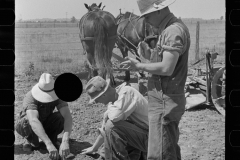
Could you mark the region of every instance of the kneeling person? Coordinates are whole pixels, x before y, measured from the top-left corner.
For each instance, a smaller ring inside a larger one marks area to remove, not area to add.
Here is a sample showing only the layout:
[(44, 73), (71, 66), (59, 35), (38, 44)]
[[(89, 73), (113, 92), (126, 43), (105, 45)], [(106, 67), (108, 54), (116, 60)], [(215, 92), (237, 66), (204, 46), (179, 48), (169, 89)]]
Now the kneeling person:
[[(46, 147), (49, 152), (49, 157), (52, 159), (58, 159), (59, 155), (63, 157), (67, 156), (70, 153), (69, 148), (69, 138), (71, 133), (72, 125), (72, 118), (67, 103), (59, 99), (56, 95), (54, 91), (54, 80), (52, 76), (47, 73), (43, 73), (40, 78), (39, 82), (27, 93), (23, 101), (23, 109), (21, 112), (15, 127), (16, 131), (23, 137), (27, 139), (23, 146), (23, 150), (30, 151), (35, 148), (37, 149), (39, 146), (39, 138), (45, 143)], [(64, 129), (64, 132), (61, 144), (58, 144), (57, 137)], [(56, 106), (59, 111), (53, 113)]]
[(136, 160), (140, 158), (141, 151), (147, 153), (148, 135), (148, 103), (146, 99), (141, 95), (139, 91), (132, 87), (124, 83), (116, 88), (112, 88), (109, 84), (111, 80), (105, 80), (99, 76), (93, 78), (87, 83), (86, 88), (87, 92), (91, 98), (89, 103), (94, 103), (92, 102), (101, 103), (107, 105), (107, 110), (104, 114), (103, 123), (101, 128), (99, 129), (101, 134), (100, 134), (92, 147), (83, 150), (82, 154), (87, 154), (92, 153), (97, 151), (100, 146), (104, 143), (104, 158), (108, 160), (109, 159), (124, 159), (128, 160), (132, 159)]

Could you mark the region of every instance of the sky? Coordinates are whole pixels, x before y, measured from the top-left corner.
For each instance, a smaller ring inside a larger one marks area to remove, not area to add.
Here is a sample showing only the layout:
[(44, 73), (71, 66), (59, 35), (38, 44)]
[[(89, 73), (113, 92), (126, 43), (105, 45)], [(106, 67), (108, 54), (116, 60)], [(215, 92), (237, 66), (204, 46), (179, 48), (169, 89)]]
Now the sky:
[[(121, 7), (122, 12), (128, 11), (133, 12), (138, 15), (140, 14), (136, 0), (15, 0), (15, 10), (16, 20), (22, 19), (23, 20), (35, 19), (48, 18), (56, 19), (57, 18), (70, 18), (74, 16), (75, 18), (80, 19), (88, 11), (85, 7), (84, 3), (90, 5), (95, 2), (97, 5), (102, 1), (102, 6), (101, 8), (105, 5), (104, 11), (105, 10), (111, 13), (115, 16), (119, 15), (119, 10)], [(170, 10), (176, 17), (187, 18), (192, 18), (213, 19), (219, 19), (222, 15), (225, 20), (225, 0), (177, 0), (169, 6)]]

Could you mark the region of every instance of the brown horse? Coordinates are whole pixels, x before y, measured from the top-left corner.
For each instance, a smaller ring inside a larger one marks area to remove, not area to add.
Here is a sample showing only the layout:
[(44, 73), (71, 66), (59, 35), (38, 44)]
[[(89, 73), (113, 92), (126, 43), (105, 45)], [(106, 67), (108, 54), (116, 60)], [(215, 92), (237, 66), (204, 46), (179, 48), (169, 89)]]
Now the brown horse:
[[(117, 25), (118, 25), (117, 32), (118, 37), (117, 40), (116, 44), (117, 46), (120, 50), (123, 56), (124, 57), (128, 56), (128, 51), (132, 52), (134, 54), (138, 57), (139, 57), (137, 50), (139, 42), (144, 41), (149, 44), (150, 48), (154, 49), (153, 48), (156, 46), (158, 35), (158, 30), (146, 22), (144, 17), (140, 17), (132, 13), (128, 12), (124, 14), (121, 13), (121, 8), (120, 10), (120, 14), (116, 17)], [(130, 80), (130, 73), (129, 71), (125, 71), (125, 80), (128, 81)], [(140, 73), (142, 77), (144, 75)]]
[(101, 3), (97, 6), (95, 3), (90, 6), (86, 4), (85, 5), (88, 11), (80, 20), (79, 25), (80, 33), (80, 37), (84, 52), (87, 54), (87, 62), (89, 66), (89, 74), (88, 79), (93, 77), (99, 75), (105, 79), (109, 77), (111, 80), (111, 85), (116, 85), (113, 75), (111, 59), (112, 55), (112, 51), (116, 42), (116, 38), (117, 26), (115, 21), (115, 17), (110, 13), (106, 11), (100, 10)]

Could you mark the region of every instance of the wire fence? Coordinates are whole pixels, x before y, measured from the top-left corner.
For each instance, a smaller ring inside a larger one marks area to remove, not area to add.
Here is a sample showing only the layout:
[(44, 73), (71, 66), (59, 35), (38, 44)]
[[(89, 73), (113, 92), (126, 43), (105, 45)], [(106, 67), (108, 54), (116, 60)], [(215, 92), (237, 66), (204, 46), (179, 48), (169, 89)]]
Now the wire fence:
[[(15, 28), (53, 28), (70, 27), (78, 27), (79, 23), (77, 22), (57, 22), (51, 21), (53, 22), (16, 22), (15, 24)], [(225, 24), (225, 20), (216, 20), (218, 19), (211, 20), (184, 20), (183, 18), (183, 22), (185, 23), (192, 24), (196, 24), (197, 22), (198, 21), (202, 24)]]
[[(15, 43), (16, 65), (18, 70), (24, 70), (29, 69), (30, 63), (34, 63), (35, 68), (39, 68), (43, 70), (62, 70), (66, 71), (81, 70), (83, 65), (86, 58), (83, 51), (79, 36), (79, 31), (77, 23), (68, 23), (64, 24), (58, 23), (17, 23), (15, 26)], [(206, 49), (215, 49), (221, 55), (225, 55), (225, 25), (224, 21), (215, 21), (211, 22), (205, 21), (200, 22), (199, 36), (198, 38), (196, 31), (197, 31), (196, 24), (198, 23), (190, 22), (185, 22), (189, 29), (191, 37), (191, 45), (190, 50), (189, 61), (196, 61), (194, 60), (196, 49), (196, 43), (198, 43), (200, 56), (204, 53)], [(122, 55), (118, 49), (114, 49), (114, 52), (120, 55)]]

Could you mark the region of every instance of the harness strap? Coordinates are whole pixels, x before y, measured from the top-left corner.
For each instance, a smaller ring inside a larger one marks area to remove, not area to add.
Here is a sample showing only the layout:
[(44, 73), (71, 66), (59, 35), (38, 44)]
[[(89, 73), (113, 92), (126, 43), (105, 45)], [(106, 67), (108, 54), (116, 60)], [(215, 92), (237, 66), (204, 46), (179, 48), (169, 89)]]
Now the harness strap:
[[(83, 41), (94, 40), (94, 37), (85, 37), (84, 32), (84, 23), (87, 18), (89, 15), (91, 13), (95, 11), (95, 12), (100, 10), (94, 10), (89, 12), (83, 17), (82, 28), (79, 28), (83, 31), (80, 33), (80, 37), (81, 41)], [(108, 40), (111, 40), (117, 37), (117, 35), (112, 35), (114, 36), (108, 37)]]
[[(83, 41), (94, 40), (94, 37), (82, 37), (81, 40)], [(116, 38), (117, 36), (118, 35), (114, 35), (110, 37), (108, 37), (108, 40), (111, 40)]]
[[(137, 48), (139, 48), (132, 43), (124, 36), (125, 30), (129, 23), (131, 23), (134, 28), (134, 30), (138, 37), (140, 40), (140, 38), (137, 32), (135, 27), (131, 22), (132, 14), (134, 13), (131, 13), (128, 19), (124, 19), (124, 20), (120, 22), (120, 20), (118, 24), (119, 24), (127, 20), (128, 20), (128, 22), (123, 29), (122, 33), (119, 33), (118, 31), (118, 37), (120, 37), (120, 40), (122, 38), (132, 45), (137, 51)], [(123, 41), (122, 43), (129, 49), (129, 48)], [(131, 52), (135, 55), (137, 54), (135, 53)]]
[(139, 40), (140, 39), (141, 39), (138, 34), (136, 30), (136, 29), (135, 25), (132, 24), (131, 19), (130, 19), (133, 13), (131, 13), (130, 17), (129, 15), (129, 20), (132, 25), (134, 28), (134, 30)]

